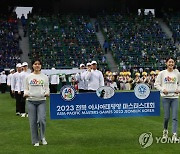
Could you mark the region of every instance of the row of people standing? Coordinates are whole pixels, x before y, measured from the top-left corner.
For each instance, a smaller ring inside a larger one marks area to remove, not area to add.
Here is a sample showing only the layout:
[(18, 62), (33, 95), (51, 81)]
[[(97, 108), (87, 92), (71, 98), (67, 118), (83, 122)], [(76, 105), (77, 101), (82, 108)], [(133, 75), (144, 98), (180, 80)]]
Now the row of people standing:
[(25, 98), (23, 97), (24, 93), (24, 86), (25, 78), (31, 73), (28, 70), (28, 63), (26, 62), (22, 63), (18, 63), (16, 66), (16, 72), (12, 75), (11, 76), (10, 82), (11, 92), (12, 92), (11, 95), (15, 94), (14, 95), (16, 100), (16, 115), (21, 115), (21, 117), (25, 117), (26, 116), (25, 105)]
[(116, 90), (132, 90), (136, 85), (140, 83), (144, 83), (148, 85), (151, 88), (149, 89), (154, 89), (154, 83), (156, 78), (158, 74), (159, 73), (155, 73), (155, 71), (151, 71), (149, 76), (147, 73), (148, 72), (142, 72), (142, 77), (139, 72), (136, 72), (134, 78), (131, 77), (131, 72), (120, 72), (119, 75), (115, 72), (113, 72), (107, 71), (105, 74), (104, 79), (105, 77), (105, 84), (106, 86), (110, 86)]
[(90, 62), (92, 63), (87, 63), (86, 66), (84, 64), (80, 64), (80, 69), (85, 70), (81, 72), (76, 74), (72, 82), (74, 83), (72, 84), (77, 84), (78, 88), (76, 89), (78, 89), (80, 93), (85, 92), (95, 92), (99, 87), (104, 86), (104, 78), (102, 72), (97, 69), (97, 62), (95, 61)]

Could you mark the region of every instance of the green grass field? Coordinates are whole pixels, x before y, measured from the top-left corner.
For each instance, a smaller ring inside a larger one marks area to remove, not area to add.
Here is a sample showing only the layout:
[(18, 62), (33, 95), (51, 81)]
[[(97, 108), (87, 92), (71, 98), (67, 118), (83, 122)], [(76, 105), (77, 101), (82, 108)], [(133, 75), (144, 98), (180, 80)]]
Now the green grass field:
[[(155, 138), (153, 143), (150, 147), (143, 149), (140, 145), (138, 141), (140, 135), (145, 132), (152, 132), (154, 138), (156, 135), (158, 137), (162, 136), (163, 117), (162, 109), (161, 112), (161, 117), (144, 117), (122, 118), (87, 119), (61, 120), (50, 120), (49, 109), (49, 101), (47, 104), (47, 121), (46, 138), (48, 142), (47, 146), (32, 147), (30, 137), (29, 123), (28, 118), (22, 118), (15, 115), (15, 100), (11, 99), (8, 93), (4, 94), (0, 94), (0, 153), (3, 154), (47, 154), (72, 154), (110, 154), (135, 153), (139, 154), (150, 153), (148, 154), (157, 153), (179, 153), (180, 144), (176, 143), (177, 144), (167, 143), (165, 144), (161, 143), (157, 144)], [(169, 132), (171, 132), (171, 121), (169, 127)]]

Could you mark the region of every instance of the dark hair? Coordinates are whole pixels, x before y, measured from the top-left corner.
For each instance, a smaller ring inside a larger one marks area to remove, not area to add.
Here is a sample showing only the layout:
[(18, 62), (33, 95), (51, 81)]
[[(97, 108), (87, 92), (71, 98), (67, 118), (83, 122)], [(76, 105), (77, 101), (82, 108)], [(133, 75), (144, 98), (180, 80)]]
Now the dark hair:
[(171, 59), (175, 61), (176, 60), (172, 57), (167, 57), (166, 59), (166, 63)]
[(42, 63), (40, 59), (33, 59), (31, 63), (32, 69), (32, 73), (34, 71), (33, 66), (33, 64), (37, 61), (39, 61), (42, 66)]

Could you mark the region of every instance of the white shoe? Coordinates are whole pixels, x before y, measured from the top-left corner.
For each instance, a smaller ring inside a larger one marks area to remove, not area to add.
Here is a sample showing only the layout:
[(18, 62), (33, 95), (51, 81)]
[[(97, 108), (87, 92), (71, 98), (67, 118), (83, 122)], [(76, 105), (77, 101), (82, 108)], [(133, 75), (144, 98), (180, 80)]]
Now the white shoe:
[(34, 146), (37, 147), (39, 146), (39, 142), (37, 143), (35, 143)]
[(42, 144), (45, 145), (47, 145), (47, 142), (45, 138), (42, 139)]
[(165, 130), (164, 128), (163, 133), (163, 137), (164, 139), (168, 138), (168, 130)]
[(26, 117), (26, 113), (22, 113), (21, 116), (22, 117)]
[(177, 135), (176, 133), (173, 133), (172, 140), (174, 143), (179, 142), (179, 138), (178, 140)]
[(20, 112), (16, 112), (17, 117), (19, 114), (20, 116)]

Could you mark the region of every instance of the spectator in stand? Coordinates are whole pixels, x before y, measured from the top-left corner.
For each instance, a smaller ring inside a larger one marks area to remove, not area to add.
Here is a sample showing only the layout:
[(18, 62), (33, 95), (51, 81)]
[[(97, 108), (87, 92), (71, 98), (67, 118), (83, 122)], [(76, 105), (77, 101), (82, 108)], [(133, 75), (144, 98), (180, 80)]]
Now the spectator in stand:
[(99, 24), (97, 20), (95, 22), (95, 30), (98, 34), (99, 30)]
[(109, 48), (109, 44), (107, 40), (105, 40), (103, 46), (104, 49), (106, 54), (107, 54)]

